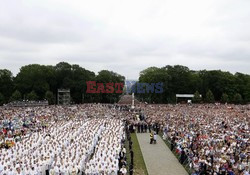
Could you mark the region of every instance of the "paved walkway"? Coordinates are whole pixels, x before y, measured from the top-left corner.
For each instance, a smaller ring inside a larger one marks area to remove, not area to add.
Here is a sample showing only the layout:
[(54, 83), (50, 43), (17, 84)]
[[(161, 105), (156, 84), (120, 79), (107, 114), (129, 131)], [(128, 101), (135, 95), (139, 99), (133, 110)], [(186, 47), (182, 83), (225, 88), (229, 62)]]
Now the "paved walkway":
[(188, 175), (188, 174), (167, 146), (164, 142), (158, 135), (157, 139), (157, 144), (149, 144), (149, 133), (141, 133), (137, 134), (138, 141), (140, 145), (141, 149), (144, 159), (148, 172), (149, 175)]

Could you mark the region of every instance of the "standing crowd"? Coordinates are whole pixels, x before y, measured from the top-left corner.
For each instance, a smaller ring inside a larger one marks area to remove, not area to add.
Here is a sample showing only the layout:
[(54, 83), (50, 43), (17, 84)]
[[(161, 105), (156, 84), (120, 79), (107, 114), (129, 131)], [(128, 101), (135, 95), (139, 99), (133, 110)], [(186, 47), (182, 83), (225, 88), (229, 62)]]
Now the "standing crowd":
[[(180, 163), (188, 165), (193, 171), (193, 175), (250, 175), (250, 122), (250, 106), (230, 105), (222, 105), (218, 104), (214, 105), (205, 104), (203, 105), (148, 105), (140, 107), (146, 117), (145, 122), (150, 129), (153, 125), (156, 132), (160, 126), (163, 135), (163, 139), (171, 143), (171, 150), (178, 154), (180, 159)], [(136, 120), (131, 118), (131, 122), (135, 129), (141, 123)]]
[[(15, 108), (0, 108), (0, 175), (13, 175), (17, 174), (26, 175), (45, 175), (49, 174), (56, 175), (95, 175), (102, 174), (106, 175), (127, 174), (133, 174), (134, 158), (130, 133), (136, 132), (140, 133), (151, 132), (152, 143), (155, 140), (158, 134), (162, 134), (164, 140), (169, 142), (171, 150), (179, 155), (179, 162), (193, 170), (192, 175), (249, 175), (250, 159), (250, 106), (232, 105), (211, 105), (207, 104), (201, 105), (140, 105), (132, 110), (127, 106), (91, 104), (83, 105)], [(128, 165), (126, 155), (130, 154), (131, 159)], [(126, 139), (130, 148), (126, 148)]]

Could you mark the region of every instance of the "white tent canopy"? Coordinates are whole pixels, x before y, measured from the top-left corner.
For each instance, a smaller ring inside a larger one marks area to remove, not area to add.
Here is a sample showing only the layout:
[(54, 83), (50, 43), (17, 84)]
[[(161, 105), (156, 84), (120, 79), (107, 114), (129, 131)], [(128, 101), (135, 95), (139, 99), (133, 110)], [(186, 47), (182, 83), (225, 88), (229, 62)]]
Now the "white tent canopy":
[[(180, 98), (193, 98), (194, 96), (194, 94), (176, 94), (176, 102), (177, 104), (177, 99)], [(188, 103), (191, 103), (191, 100), (188, 100)], [(199, 96), (202, 97), (202, 95)]]
[(195, 96), (192, 94), (176, 94), (176, 97), (179, 98), (193, 98)]

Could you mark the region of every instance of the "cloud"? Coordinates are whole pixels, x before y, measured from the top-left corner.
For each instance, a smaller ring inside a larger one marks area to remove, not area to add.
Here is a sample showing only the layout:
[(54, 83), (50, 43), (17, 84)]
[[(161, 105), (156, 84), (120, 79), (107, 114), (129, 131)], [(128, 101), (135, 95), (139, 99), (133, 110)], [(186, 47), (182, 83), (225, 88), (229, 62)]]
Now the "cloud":
[(97, 72), (103, 69), (109, 69), (124, 75), (130, 79), (137, 79), (140, 71), (150, 66), (156, 66), (161, 67), (167, 65), (181, 64), (196, 70), (203, 69), (220, 69), (235, 72), (250, 73), (250, 22), (249, 0), (212, 0), (208, 1), (192, 0), (188, 1), (182, 0), (160, 0), (156, 1), (150, 0), (109, 0), (105, 1), (97, 0), (88, 1), (84, 0), (47, 0), (39, 1), (25, 0), (1, 1), (0, 12), (0, 69), (7, 68), (16, 74), (23, 65), (36, 63), (49, 65), (64, 61), (74, 64), (78, 64), (85, 68)]

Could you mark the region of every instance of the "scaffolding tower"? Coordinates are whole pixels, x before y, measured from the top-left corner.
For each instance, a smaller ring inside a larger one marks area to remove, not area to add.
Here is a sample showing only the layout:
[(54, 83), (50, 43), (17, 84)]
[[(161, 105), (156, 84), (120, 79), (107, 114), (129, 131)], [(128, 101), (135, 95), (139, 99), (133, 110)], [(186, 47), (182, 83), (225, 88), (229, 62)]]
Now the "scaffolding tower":
[(71, 89), (58, 89), (57, 100), (57, 104), (60, 105), (69, 105), (71, 101), (70, 90)]

